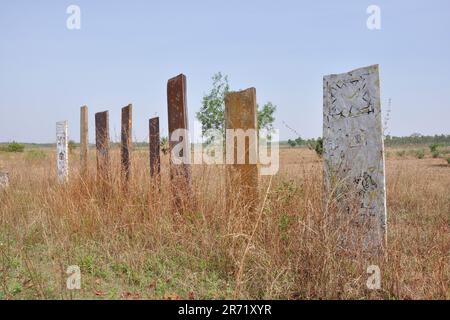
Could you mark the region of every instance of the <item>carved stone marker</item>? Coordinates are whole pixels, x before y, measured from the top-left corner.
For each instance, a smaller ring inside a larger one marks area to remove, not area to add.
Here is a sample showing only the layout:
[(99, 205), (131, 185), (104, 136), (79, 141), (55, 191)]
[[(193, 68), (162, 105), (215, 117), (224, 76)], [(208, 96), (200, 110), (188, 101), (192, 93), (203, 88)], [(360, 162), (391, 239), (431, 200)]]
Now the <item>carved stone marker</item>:
[(56, 131), (57, 163), (57, 173), (59, 183), (64, 183), (68, 181), (68, 122), (66, 121), (56, 122)]
[(159, 121), (159, 117), (154, 117), (149, 120), (149, 140), (150, 172), (152, 178), (156, 177), (160, 175), (160, 144)]
[(6, 172), (0, 172), (0, 190), (5, 189), (9, 187), (9, 174)]
[(339, 75), (329, 75), (324, 77), (324, 106), (323, 115), (324, 119), (323, 134), (325, 181), (325, 185), (327, 193), (335, 190), (340, 198), (339, 205), (345, 212), (350, 212), (353, 205), (358, 218), (358, 225), (365, 225), (363, 239), (365, 247), (383, 246), (386, 240), (387, 218), (386, 205), (384, 149), (380, 99), (380, 88), (378, 64)]
[(256, 88), (250, 88), (239, 92), (230, 92), (225, 97), (225, 118), (226, 140), (227, 185), (227, 205), (231, 205), (229, 199), (239, 199), (239, 202), (243, 201), (243, 205), (249, 206), (250, 210), (256, 207), (256, 202), (258, 198), (258, 148), (257, 125)]
[(83, 105), (80, 109), (80, 170), (81, 176), (86, 177), (88, 172), (88, 147), (89, 143), (88, 130), (88, 107)]
[[(192, 204), (192, 188), (190, 158), (190, 148), (189, 137), (187, 133), (188, 127), (188, 115), (186, 97), (186, 79), (185, 75), (181, 74), (169, 80), (168, 79), (167, 90), (168, 112), (169, 144), (170, 144), (170, 173), (175, 205), (178, 210), (183, 210), (183, 208)], [(180, 152), (174, 156), (173, 152), (175, 147), (180, 144), (181, 145)], [(180, 159), (185, 159), (180, 162), (179, 164)]]
[(132, 105), (130, 104), (122, 109), (122, 116), (121, 121), (122, 119), (121, 132), (121, 168), (123, 179), (124, 185), (126, 186), (130, 180), (131, 174), (131, 163), (132, 141)]
[(105, 182), (109, 181), (110, 173), (110, 161), (109, 150), (110, 146), (109, 127), (109, 116), (108, 111), (104, 111), (95, 114), (96, 138), (96, 145), (97, 167), (97, 177), (100, 181)]

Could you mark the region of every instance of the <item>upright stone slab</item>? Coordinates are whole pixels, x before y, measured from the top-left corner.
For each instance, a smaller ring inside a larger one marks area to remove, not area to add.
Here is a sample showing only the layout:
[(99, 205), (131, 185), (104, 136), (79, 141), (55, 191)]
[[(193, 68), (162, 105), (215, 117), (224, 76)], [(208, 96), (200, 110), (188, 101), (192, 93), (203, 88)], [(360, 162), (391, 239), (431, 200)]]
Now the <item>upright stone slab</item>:
[[(186, 96), (186, 79), (185, 75), (181, 74), (167, 81), (167, 89), (168, 113), (169, 142), (170, 146), (170, 169), (171, 183), (173, 188), (174, 204), (178, 210), (182, 210), (187, 206), (192, 205), (192, 187), (190, 157), (190, 146), (188, 133), (182, 139), (175, 136), (176, 133), (182, 133), (179, 129), (185, 130), (186, 134), (188, 129), (188, 116)], [(173, 153), (175, 147), (180, 144), (184, 147), (181, 150), (177, 155), (175, 160)], [(182, 163), (177, 163), (176, 160), (185, 159)]]
[(384, 149), (380, 100), (380, 88), (378, 64), (342, 74), (324, 76), (324, 108), (323, 112), (324, 122), (323, 131), (325, 187), (327, 192), (334, 190), (339, 193), (342, 212), (350, 212), (352, 206), (356, 201), (356, 213), (359, 217), (358, 222), (369, 228), (363, 230), (368, 233), (363, 236), (365, 247), (372, 246), (383, 246), (386, 240), (387, 220), (386, 205)]
[(88, 147), (89, 143), (88, 132), (88, 107), (83, 105), (80, 109), (80, 170), (81, 176), (85, 178), (88, 173)]
[(256, 202), (258, 198), (258, 152), (257, 121), (256, 88), (250, 88), (239, 92), (230, 92), (225, 97), (225, 113), (226, 147), (227, 179), (227, 203), (229, 207), (231, 199), (239, 199), (239, 202), (243, 201), (243, 205), (249, 206), (250, 210), (256, 207)]
[(102, 182), (108, 182), (110, 175), (110, 159), (109, 150), (110, 146), (109, 125), (109, 116), (108, 111), (104, 111), (95, 114), (96, 138), (96, 145), (97, 167), (97, 178)]
[(57, 173), (59, 183), (64, 183), (68, 181), (68, 125), (67, 121), (56, 122), (56, 138), (57, 144), (56, 142), (57, 152)]
[(5, 189), (9, 187), (9, 174), (6, 172), (0, 172), (0, 190)]
[(160, 144), (159, 121), (159, 117), (154, 117), (149, 120), (149, 149), (150, 165), (150, 169), (151, 177), (154, 178), (160, 175)]
[(128, 184), (131, 174), (131, 163), (132, 141), (132, 105), (130, 104), (122, 109), (122, 116), (121, 121), (122, 119), (121, 132), (121, 164), (122, 176), (124, 185)]

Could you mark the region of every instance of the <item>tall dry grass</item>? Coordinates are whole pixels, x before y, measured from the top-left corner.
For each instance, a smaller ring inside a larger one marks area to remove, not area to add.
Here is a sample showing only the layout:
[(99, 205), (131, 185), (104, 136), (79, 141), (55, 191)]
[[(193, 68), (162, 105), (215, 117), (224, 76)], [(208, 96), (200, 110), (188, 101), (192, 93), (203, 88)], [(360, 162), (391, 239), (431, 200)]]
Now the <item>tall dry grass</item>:
[[(277, 176), (261, 178), (259, 206), (254, 211), (236, 204), (228, 211), (225, 199), (225, 169), (221, 166), (193, 166), (193, 184), (197, 208), (182, 214), (173, 211), (167, 157), (163, 158), (160, 193), (150, 181), (146, 149), (133, 152), (132, 179), (127, 193), (121, 187), (118, 150), (112, 151), (113, 175), (111, 189), (107, 195), (97, 188), (95, 181), (95, 152), (90, 150), (90, 176), (84, 180), (78, 176), (78, 153), (70, 156), (71, 173), (70, 181), (65, 187), (56, 184), (54, 150), (47, 150), (45, 158), (34, 159), (23, 154), (0, 153), (0, 165), (10, 172), (11, 187), (0, 194), (0, 299), (38, 298), (42, 299), (109, 298), (174, 299), (178, 298), (327, 299), (450, 299), (450, 255), (450, 168), (439, 159), (411, 160), (387, 160), (388, 224), (388, 247), (383, 253), (377, 254), (342, 247), (342, 237), (356, 232), (351, 225), (335, 225), (333, 217), (341, 214), (331, 205), (325, 209), (322, 191), (322, 164), (314, 154), (304, 149), (282, 149), (281, 154), (281, 168)], [(77, 291), (66, 290), (66, 268), (71, 265), (79, 265), (82, 273), (82, 289)], [(368, 290), (366, 267), (377, 264), (381, 268), (382, 286), (381, 290)]]

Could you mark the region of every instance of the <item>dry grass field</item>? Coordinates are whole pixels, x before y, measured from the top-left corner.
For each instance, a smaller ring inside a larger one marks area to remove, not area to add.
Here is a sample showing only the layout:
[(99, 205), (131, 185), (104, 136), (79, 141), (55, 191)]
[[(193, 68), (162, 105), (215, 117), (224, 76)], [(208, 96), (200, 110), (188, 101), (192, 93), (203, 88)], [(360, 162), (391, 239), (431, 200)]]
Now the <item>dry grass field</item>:
[[(343, 231), (333, 225), (325, 212), (322, 196), (322, 162), (310, 149), (280, 149), (280, 172), (272, 179), (265, 177), (261, 178), (260, 207), (253, 214), (241, 206), (227, 212), (224, 197), (224, 169), (219, 166), (193, 166), (193, 180), (198, 209), (181, 215), (172, 211), (167, 157), (163, 159), (161, 194), (151, 192), (147, 149), (133, 152), (133, 181), (126, 196), (120, 187), (118, 150), (113, 150), (114, 182), (112, 191), (106, 196), (95, 187), (95, 150), (90, 150), (90, 178), (83, 182), (78, 176), (79, 156), (76, 149), (70, 157), (70, 181), (65, 187), (56, 184), (54, 149), (26, 150), (22, 153), (0, 152), (0, 169), (10, 172), (11, 186), (0, 194), (0, 299), (232, 299), (450, 299), (450, 167), (444, 159), (433, 159), (428, 153), (423, 160), (394, 149), (388, 149), (387, 169), (388, 223), (388, 247), (382, 254), (375, 256), (356, 250), (346, 250), (338, 245)], [(82, 290), (66, 290), (66, 268), (77, 264), (81, 269)], [(366, 286), (368, 265), (379, 265), (381, 272), (381, 290), (369, 290)]]

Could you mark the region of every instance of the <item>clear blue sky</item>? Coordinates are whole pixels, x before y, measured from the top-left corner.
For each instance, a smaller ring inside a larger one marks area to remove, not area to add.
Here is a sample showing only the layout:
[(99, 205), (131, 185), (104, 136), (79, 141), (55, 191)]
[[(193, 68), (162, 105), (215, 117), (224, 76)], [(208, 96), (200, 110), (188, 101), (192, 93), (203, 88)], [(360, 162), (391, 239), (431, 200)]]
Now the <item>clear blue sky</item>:
[[(163, 133), (167, 134), (166, 81), (171, 77), (183, 72), (187, 76), (188, 105), (191, 124), (201, 104), (202, 95), (210, 89), (212, 73), (220, 71), (230, 76), (232, 90), (255, 86), (259, 104), (271, 101), (278, 106), (276, 125), (280, 130), (282, 140), (294, 136), (282, 123), (282, 119), (304, 137), (318, 137), (322, 131), (322, 77), (327, 74), (344, 72), (367, 65), (380, 64), (383, 108), (392, 99), (391, 113), (388, 128), (392, 135), (408, 135), (414, 132), (429, 134), (450, 134), (450, 0), (427, 1), (357, 0), (335, 1), (155, 1), (47, 0), (35, 1), (1, 0), (0, 5), (0, 141), (55, 142), (55, 121), (68, 119), (70, 138), (79, 141), (79, 106), (89, 105), (90, 134), (92, 143), (94, 135), (94, 112), (110, 110), (111, 134), (116, 140), (120, 135), (120, 108), (131, 102), (134, 106), (134, 137), (141, 142), (148, 135), (148, 117), (160, 115)], [(382, 30), (368, 31), (366, 9), (371, 3), (381, 7)], [(81, 30), (67, 30), (66, 25), (66, 7), (76, 3), (81, 9)]]

